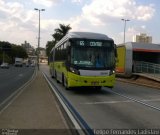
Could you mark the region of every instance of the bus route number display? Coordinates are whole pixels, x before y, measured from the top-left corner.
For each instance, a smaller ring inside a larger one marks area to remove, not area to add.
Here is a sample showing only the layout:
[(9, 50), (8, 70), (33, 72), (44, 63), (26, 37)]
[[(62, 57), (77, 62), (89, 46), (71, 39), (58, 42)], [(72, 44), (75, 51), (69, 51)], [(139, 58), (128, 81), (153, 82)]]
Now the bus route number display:
[(80, 46), (100, 46), (98, 47), (102, 46), (102, 42), (88, 41), (90, 42), (85, 43), (85, 41), (78, 41)]

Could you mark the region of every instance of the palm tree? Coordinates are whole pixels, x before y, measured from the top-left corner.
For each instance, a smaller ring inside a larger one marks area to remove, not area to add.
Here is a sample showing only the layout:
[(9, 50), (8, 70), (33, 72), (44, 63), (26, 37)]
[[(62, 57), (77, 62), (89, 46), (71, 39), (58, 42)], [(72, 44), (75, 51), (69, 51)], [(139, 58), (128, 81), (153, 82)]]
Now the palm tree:
[(54, 41), (56, 44), (59, 40), (60, 42), (60, 40), (62, 37), (62, 35), (60, 33), (54, 32), (56, 33), (52, 34), (53, 39), (54, 37)]
[(57, 28), (56, 27), (55, 32), (56, 33), (52, 34), (53, 40), (52, 41), (48, 41), (46, 45), (46, 50), (48, 58), (49, 57), (51, 49), (55, 46), (55, 44), (59, 41), (68, 33), (71, 28), (69, 24), (68, 25), (60, 24), (59, 23), (59, 28)]
[(50, 52), (52, 48), (53, 48), (55, 44), (54, 41), (48, 41), (46, 45), (46, 53), (49, 58), (49, 56)]
[(57, 28), (55, 29), (55, 33), (52, 35), (56, 42), (57, 42), (65, 36), (71, 28), (69, 24), (68, 25), (60, 24), (59, 23), (59, 28)]

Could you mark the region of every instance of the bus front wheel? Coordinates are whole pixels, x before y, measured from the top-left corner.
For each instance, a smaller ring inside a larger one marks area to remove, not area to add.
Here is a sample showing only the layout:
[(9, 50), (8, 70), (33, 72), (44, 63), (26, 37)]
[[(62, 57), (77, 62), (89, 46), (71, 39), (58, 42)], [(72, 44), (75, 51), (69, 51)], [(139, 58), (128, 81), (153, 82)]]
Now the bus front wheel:
[(63, 74), (63, 80), (62, 78), (63, 86), (64, 86), (66, 90), (67, 90), (71, 89), (68, 87), (68, 83), (67, 79)]

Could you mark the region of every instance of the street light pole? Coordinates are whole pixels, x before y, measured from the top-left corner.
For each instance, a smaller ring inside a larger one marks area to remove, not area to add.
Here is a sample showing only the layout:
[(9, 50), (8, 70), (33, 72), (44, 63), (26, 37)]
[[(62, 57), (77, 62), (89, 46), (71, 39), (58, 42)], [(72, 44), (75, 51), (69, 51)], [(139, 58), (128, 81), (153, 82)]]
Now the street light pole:
[(124, 41), (123, 41), (125, 45), (125, 36), (126, 26), (126, 22), (131, 20), (127, 19), (122, 19), (120, 20), (124, 21)]
[(39, 53), (40, 39), (40, 13), (41, 11), (45, 11), (45, 9), (42, 9), (34, 8), (35, 11), (36, 9), (39, 13), (39, 24), (38, 37), (38, 42), (37, 55), (37, 61), (38, 71), (39, 69)]

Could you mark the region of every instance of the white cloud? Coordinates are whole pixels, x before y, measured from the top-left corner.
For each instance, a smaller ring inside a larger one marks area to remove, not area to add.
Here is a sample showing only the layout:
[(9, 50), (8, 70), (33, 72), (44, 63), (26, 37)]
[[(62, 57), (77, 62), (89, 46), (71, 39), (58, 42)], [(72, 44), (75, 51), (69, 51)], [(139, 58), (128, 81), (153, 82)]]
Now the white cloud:
[[(19, 20), (25, 22), (29, 20), (34, 16), (33, 13), (35, 11), (31, 10), (33, 11), (29, 10), (27, 11), (25, 10), (23, 5), (17, 2), (9, 2), (5, 3), (4, 1), (0, 1), (0, 16), (3, 16), (1, 17), (0, 17), (2, 20), (11, 21)], [(6, 23), (5, 21), (4, 23)]]
[[(57, 28), (60, 23), (68, 25), (69, 23), (72, 28), (72, 31), (88, 31), (107, 32), (108, 26), (105, 25), (111, 23), (109, 24), (117, 23), (117, 19), (119, 22), (121, 18), (134, 19), (146, 21), (152, 18), (155, 12), (152, 5), (145, 6), (141, 5), (137, 5), (134, 0), (93, 0), (90, 4), (86, 4), (82, 9), (82, 13), (78, 16), (72, 17), (72, 16), (66, 20), (44, 19), (44, 17), (41, 18), (41, 42), (43, 46), (45, 46), (45, 42), (49, 40), (54, 32), (54, 29)], [(38, 12), (33, 10), (29, 10), (25, 8), (25, 4), (23, 5), (17, 2), (7, 2), (4, 0), (0, 0), (0, 26), (1, 30), (0, 35), (0, 39), (19, 44), (23, 43), (25, 39), (33, 45), (37, 45), (37, 40), (36, 38), (38, 34)], [(141, 27), (137, 28), (135, 27), (126, 29), (126, 40), (128, 39), (130, 40), (133, 35), (146, 30), (146, 26), (142, 25)], [(55, 4), (66, 1), (64, 0), (31, 0), (35, 2), (34, 3), (42, 5), (49, 7)], [(108, 34), (114, 37), (118, 41), (123, 40), (123, 32), (118, 35), (117, 33), (112, 35), (112, 31)], [(84, 3), (84, 0), (71, 0), (71, 2)]]
[[(126, 30), (125, 34), (126, 38), (126, 42), (128, 42), (133, 41), (133, 37), (136, 35), (139, 35), (141, 33), (149, 33), (147, 30), (145, 25), (141, 25), (143, 26), (136, 26), (130, 27), (127, 29)], [(119, 38), (122, 40), (123, 38), (122, 37), (124, 36), (124, 32), (120, 32), (119, 34)], [(118, 40), (121, 42), (122, 42), (122, 41)]]
[(103, 25), (107, 23), (108, 22), (113, 21), (116, 19), (124, 18), (135, 19), (145, 21), (151, 19), (154, 14), (155, 10), (154, 11), (153, 5), (144, 6), (142, 5), (137, 5), (135, 1), (136, 0), (92, 0), (94, 1), (90, 4), (84, 6), (82, 10), (83, 10), (83, 14), (92, 24), (97, 25)]
[(87, 21), (83, 16), (77, 16), (79, 17), (71, 18), (70, 19), (68, 23), (71, 24), (72, 29), (70, 30), (73, 31), (91, 31), (89, 27), (87, 26), (91, 24), (88, 23), (88, 19)]
[(143, 33), (147, 33), (147, 30), (145, 25), (141, 25), (143, 26), (137, 26), (129, 27), (127, 31), (128, 34), (137, 35), (135, 34)]
[(14, 15), (16, 16), (17, 15), (17, 11), (18, 13), (23, 9), (23, 5), (20, 4), (16, 2), (12, 3), (5, 3), (4, 1), (0, 1), (0, 8), (1, 6), (0, 11), (0, 16), (2, 16), (6, 18), (7, 18)]
[(50, 7), (58, 3), (62, 2), (62, 0), (33, 0), (34, 3), (42, 5), (48, 7)]
[(146, 26), (144, 25), (142, 25), (141, 28), (146, 29)]
[[(50, 7), (59, 3), (66, 1), (69, 1), (67, 0), (32, 0), (34, 3), (48, 7)], [(83, 0), (71, 0), (72, 3), (82, 3)]]
[(74, 3), (81, 3), (83, 1), (81, 0), (70, 0)]
[(140, 6), (136, 9), (134, 17), (135, 18), (139, 20), (144, 20), (145, 21), (151, 19), (154, 14), (155, 10), (153, 9), (152, 5), (148, 5), (150, 6)]
[(38, 22), (34, 22), (35, 19), (37, 15), (36, 15), (34, 10), (25, 10), (24, 6), (21, 4), (17, 2), (8, 2), (1, 0), (0, 1), (0, 26), (1, 30), (0, 35), (0, 40), (2, 40), (17, 44), (20, 44), (24, 42), (24, 40), (33, 41), (35, 37), (35, 36), (34, 32), (36, 31), (37, 32), (35, 27), (34, 24)]
[[(37, 12), (33, 10), (26, 10), (23, 5), (17, 2), (8, 2), (1, 0), (0, 1), (0, 26), (1, 30), (0, 35), (0, 40), (4, 40), (12, 43), (19, 44), (23, 43), (26, 40), (32, 44), (30, 45), (36, 46), (37, 44), (38, 28), (38, 12)], [(60, 20), (48, 19), (46, 20), (42, 18), (41, 19), (41, 42), (44, 48), (45, 44), (45, 42), (50, 39), (46, 39), (49, 38), (51, 38), (50, 34), (53, 34), (54, 30), (59, 24), (60, 23), (64, 23)]]

